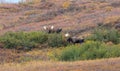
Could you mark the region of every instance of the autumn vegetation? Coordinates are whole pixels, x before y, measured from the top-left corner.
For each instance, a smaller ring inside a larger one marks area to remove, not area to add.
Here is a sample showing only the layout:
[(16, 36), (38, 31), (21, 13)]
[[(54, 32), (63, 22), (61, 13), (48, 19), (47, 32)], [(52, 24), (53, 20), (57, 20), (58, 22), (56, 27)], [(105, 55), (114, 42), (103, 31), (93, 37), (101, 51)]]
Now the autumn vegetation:
[[(54, 52), (53, 55), (57, 60), (67, 61), (82, 60), (96, 59), (103, 58), (119, 57), (120, 55), (119, 49), (120, 49), (119, 47), (120, 45), (119, 46), (120, 40), (120, 34), (117, 30), (113, 29), (109, 29), (99, 28), (101, 29), (96, 29), (92, 34), (91, 36), (87, 37), (84, 43), (80, 45), (76, 45), (68, 44), (64, 36), (61, 35), (63, 34), (50, 34), (43, 32), (20, 32), (14, 33), (10, 32), (5, 34), (6, 35), (1, 36), (0, 41), (4, 46), (2, 47), (11, 49), (26, 50), (31, 50), (35, 48), (39, 48), (39, 46), (44, 45), (48, 46), (48, 48), (53, 47), (66, 47), (59, 52), (59, 53)], [(113, 45), (106, 44), (109, 42), (113, 43), (111, 44)], [(55, 53), (57, 54), (54, 55), (54, 53)]]
[[(92, 70), (100, 71), (98, 70), (105, 71), (119, 71), (120, 66), (119, 62), (120, 62), (120, 13), (120, 8), (119, 2), (115, 1), (103, 0), (95, 1), (97, 0), (75, 0), (77, 1), (63, 0), (23, 0), (17, 4), (6, 4), (1, 0), (4, 4), (0, 4), (0, 71), (47, 71), (60, 71), (58, 70), (65, 71), (80, 71), (78, 70), (85, 71), (94, 71)], [(77, 37), (78, 39), (82, 38), (83, 39), (82, 43), (78, 43), (68, 42), (66, 37), (65, 36), (66, 33), (69, 33), (71, 35), (68, 37), (73, 37), (73, 38)], [(48, 32), (44, 29), (44, 25), (45, 26), (49, 27), (46, 29), (51, 30), (49, 26), (54, 26), (54, 30), (56, 30), (56, 28), (60, 28), (63, 30), (59, 33), (54, 32), (50, 33)]]

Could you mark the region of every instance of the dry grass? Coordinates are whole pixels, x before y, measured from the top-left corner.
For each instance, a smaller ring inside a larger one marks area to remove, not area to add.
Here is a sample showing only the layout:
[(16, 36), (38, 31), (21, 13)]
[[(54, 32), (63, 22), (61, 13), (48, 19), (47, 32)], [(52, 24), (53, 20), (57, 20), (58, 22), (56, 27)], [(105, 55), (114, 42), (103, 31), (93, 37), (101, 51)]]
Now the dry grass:
[(55, 52), (59, 53), (63, 48), (64, 47), (58, 48), (49, 48), (51, 47), (47, 48), (47, 46), (39, 46), (38, 48), (34, 49), (31, 51), (25, 51), (21, 50), (9, 49), (2, 48), (3, 46), (4, 45), (0, 44), (0, 64), (11, 63), (19, 63), (23, 62), (36, 61), (55, 61), (53, 60), (57, 61), (55, 60), (56, 58), (55, 59), (54, 54)]
[[(54, 49), (48, 48), (50, 49), (45, 48), (38, 50), (40, 49), (35, 49), (31, 51), (28, 52), (19, 50), (9, 49), (5, 49), (1, 48), (2, 44), (0, 44), (0, 64), (6, 63), (10, 63), (14, 62), (18, 63), (23, 62), (28, 62), (34, 60), (36, 61), (40, 60), (45, 61), (49, 61), (51, 59), (52, 61), (52, 58), (51, 57), (53, 56), (52, 52), (53, 54)], [(55, 49), (55, 50), (59, 50), (60, 49)]]
[[(5, 28), (1, 27), (0, 28), (3, 31), (0, 31), (0, 34), (9, 31), (24, 31), (26, 30), (21, 30), (21, 28), (31, 28), (31, 29), (27, 31), (41, 30), (43, 25), (55, 25), (57, 27), (62, 27), (63, 29), (63, 31), (74, 30), (82, 30), (86, 28), (91, 28), (91, 25), (94, 25), (96, 28), (96, 23), (101, 22), (102, 22), (102, 19), (111, 15), (118, 14), (117, 16), (119, 16), (120, 14), (119, 6), (118, 8), (117, 6), (118, 10), (110, 5), (112, 3), (106, 2), (98, 2), (94, 0), (88, 0), (84, 1), (84, 0), (79, 1), (79, 0), (73, 4), (69, 1), (64, 0), (58, 1), (60, 0), (52, 0), (50, 1), (46, 0), (46, 2), (39, 3), (38, 1), (39, 0), (34, 0), (35, 2), (34, 4), (30, 4), (22, 5), (23, 4), (15, 5), (0, 5), (0, 17), (1, 17), (0, 21), (0, 25), (4, 25)], [(67, 7), (75, 7), (75, 9), (72, 9), (66, 10)], [(71, 6), (71, 4), (74, 5), (76, 6)], [(80, 26), (86, 26), (84, 27), (80, 28), (82, 27)], [(14, 11), (15, 9), (16, 11), (16, 12)], [(37, 1), (38, 3), (36, 3)], [(88, 31), (87, 29), (86, 31)], [(69, 28), (71, 29), (68, 29)]]
[(40, 10), (29, 10), (31, 11), (26, 11), (24, 15), (27, 16), (38, 14), (42, 13), (41, 12)]
[(119, 61), (120, 63), (120, 58), (112, 58), (110, 59), (94, 60), (84, 61), (68, 62), (60, 62), (46, 61), (48, 62), (44, 61), (46, 62), (42, 61), (34, 61), (22, 63), (19, 64), (13, 63), (8, 64), (0, 65), (0, 71), (118, 71), (120, 70), (120, 66)]
[(114, 26), (116, 24), (120, 22), (120, 16), (110, 16), (112, 17), (108, 17), (104, 19), (103, 24), (106, 25)]
[[(20, 31), (21, 27), (23, 30), (24, 28), (27, 29), (31, 28), (31, 29), (27, 31), (31, 31), (41, 30), (43, 25), (54, 25), (57, 27), (62, 27), (64, 32), (69, 31), (73, 31), (74, 33), (82, 30), (85, 29), (85, 30), (82, 35), (84, 36), (88, 36), (89, 35), (87, 32), (92, 30), (85, 28), (90, 28), (94, 29), (96, 26), (96, 21), (98, 22), (102, 22), (102, 20), (104, 24), (115, 24), (120, 18), (120, 6), (114, 7), (113, 6), (111, 7), (110, 5), (114, 0), (106, 0), (108, 2), (99, 2), (96, 0), (77, 0), (76, 5), (77, 6), (79, 10), (74, 10), (72, 11), (70, 10), (66, 12), (64, 10), (62, 11), (61, 9), (65, 9), (69, 7), (70, 7), (71, 3), (66, 1), (67, 0), (45, 0), (48, 2), (43, 3), (39, 3), (40, 0), (32, 0), (35, 1), (32, 3), (28, 3), (16, 5), (0, 5), (0, 34), (4, 33), (8, 31)], [(0, 66), (0, 71), (120, 71), (120, 66), (119, 61), (120, 63), (120, 58), (109, 59), (95, 60), (91, 61), (87, 61), (67, 62), (59, 62), (49, 61), (48, 62), (49, 58), (48, 56), (52, 57), (52, 49), (46, 49), (44, 50), (35, 50), (33, 51), (20, 53), (20, 56), (15, 53), (12, 53), (12, 51), (10, 51), (7, 53), (5, 53), (9, 50), (0, 51), (1, 57), (0, 55), (1, 59), (2, 59), (9, 62), (15, 62), (17, 57), (18, 61), (23, 59), (23, 63), (8, 63), (1, 65)], [(45, 61), (36, 61), (36, 58), (40, 60), (47, 60)], [(57, 16), (54, 16), (54, 12), (55, 14)], [(18, 60), (18, 55), (20, 57)], [(105, 0), (100, 0), (100, 1), (104, 1)], [(116, 2), (120, 0), (116, 0)], [(81, 35), (81, 31), (79, 34)], [(109, 43), (107, 44), (112, 44), (110, 43)], [(59, 48), (58, 51), (59, 53)], [(3, 54), (3, 58), (2, 56)]]
[[(42, 61), (40, 60), (35, 60), (34, 57), (39, 57), (44, 56), (42, 57), (46, 56), (44, 57), (49, 56), (53, 56), (50, 54), (53, 54), (51, 53), (55, 51), (59, 52), (62, 48), (58, 48), (60, 49), (49, 49), (35, 50), (37, 49), (27, 52), (23, 52), (23, 53), (20, 57), (23, 55), (23, 56), (26, 55), (24, 56), (29, 57), (29, 55), (30, 55), (32, 59), (28, 61), (24, 61), (19, 63), (11, 62), (13, 63), (8, 63), (0, 64), (0, 71), (118, 71), (120, 70), (120, 66), (119, 61), (120, 63), (120, 58), (115, 58), (105, 59), (95, 60), (81, 61), (69, 62), (65, 62), (50, 60), (43, 61), (42, 59)], [(6, 54), (7, 52), (10, 56), (13, 55), (15, 54), (10, 52), (12, 51), (10, 50), (8, 51), (7, 49)], [(2, 51), (3, 52), (5, 53), (6, 52)], [(45, 60), (46, 58), (43, 59)], [(13, 58), (15, 58), (14, 56)]]
[(19, 53), (15, 50), (14, 50), (10, 49), (12, 50), (6, 49), (1, 48), (2, 45), (0, 45), (0, 64), (5, 63), (14, 62), (20, 59), (18, 59), (22, 54), (23, 53)]

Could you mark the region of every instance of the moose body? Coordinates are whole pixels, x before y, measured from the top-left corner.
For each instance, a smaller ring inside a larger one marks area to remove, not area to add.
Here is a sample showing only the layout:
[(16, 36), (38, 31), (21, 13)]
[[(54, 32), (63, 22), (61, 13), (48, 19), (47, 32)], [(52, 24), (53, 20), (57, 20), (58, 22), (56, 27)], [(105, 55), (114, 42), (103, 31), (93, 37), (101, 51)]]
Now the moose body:
[(78, 37), (69, 37), (68, 39), (67, 37), (67, 41), (70, 43), (74, 43), (73, 44), (77, 43), (81, 43), (80, 44), (84, 42), (84, 39), (76, 38)]
[(77, 43), (81, 43), (80, 44), (84, 42), (84, 38), (79, 38), (74, 36), (72, 37), (71, 38), (70, 34), (66, 33), (68, 34), (65, 34), (66, 40), (67, 42), (75, 44)]

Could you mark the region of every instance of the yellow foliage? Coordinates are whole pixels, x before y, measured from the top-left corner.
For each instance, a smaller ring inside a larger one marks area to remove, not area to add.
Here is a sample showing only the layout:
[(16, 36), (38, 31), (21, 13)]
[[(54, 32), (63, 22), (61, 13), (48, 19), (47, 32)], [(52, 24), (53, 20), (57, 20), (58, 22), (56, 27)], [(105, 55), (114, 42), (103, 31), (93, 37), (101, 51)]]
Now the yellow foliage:
[(1, 30), (5, 27), (3, 25), (0, 25), (0, 30)]
[(95, 41), (89, 40), (88, 40), (84, 43), (89, 43), (87, 44), (92, 43)]
[(57, 60), (56, 55), (59, 55), (64, 48), (65, 47), (60, 47), (62, 48), (56, 48), (52, 49), (48, 52), (47, 53), (47, 57), (48, 55), (51, 59), (51, 61), (57, 61), (58, 59)]
[(63, 3), (62, 7), (65, 8), (65, 9), (70, 7), (71, 3), (70, 1), (67, 1)]
[(29, 10), (31, 11), (27, 11), (23, 14), (26, 15), (38, 14), (41, 12), (37, 10)]
[(39, 3), (41, 1), (39, 0), (33, 0), (34, 3)]
[(22, 3), (28, 4), (31, 3), (29, 4), (33, 3), (31, 4), (36, 3), (34, 4), (39, 3), (43, 0), (23, 0)]
[(105, 7), (105, 11), (110, 11), (114, 8), (109, 6), (107, 7)]

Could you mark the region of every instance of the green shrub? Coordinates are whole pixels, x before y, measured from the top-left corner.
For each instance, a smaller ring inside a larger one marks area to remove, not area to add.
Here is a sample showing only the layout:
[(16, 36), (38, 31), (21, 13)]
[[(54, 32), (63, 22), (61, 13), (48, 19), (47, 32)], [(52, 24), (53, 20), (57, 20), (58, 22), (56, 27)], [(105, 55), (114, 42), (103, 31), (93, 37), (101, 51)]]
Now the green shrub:
[(67, 45), (67, 43), (64, 39), (61, 34), (50, 34), (48, 38), (48, 45), (52, 47), (59, 47)]
[(107, 37), (108, 41), (111, 41), (116, 44), (120, 43), (120, 34), (117, 30), (113, 29), (112, 28), (109, 32), (108, 30), (108, 34)]
[(16, 48), (19, 44), (20, 46), (20, 42), (17, 38), (16, 40), (14, 33), (8, 33), (4, 35), (5, 36), (0, 37), (0, 42), (3, 43), (4, 43), (4, 47), (7, 48)]
[(96, 29), (91, 36), (88, 37), (88, 40), (100, 41), (105, 42), (109, 42), (110, 41), (116, 44), (120, 43), (120, 34), (117, 30), (113, 29), (107, 29), (101, 28), (103, 29)]
[(37, 46), (37, 45), (48, 44), (48, 46), (55, 47), (59, 47), (67, 45), (67, 43), (61, 34), (48, 34), (44, 32), (9, 32), (4, 35), (0, 37), (0, 42), (3, 43), (5, 48), (13, 48), (18, 49), (19, 47), (23, 49), (31, 49)]
[(120, 50), (119, 52), (120, 48), (120, 45), (116, 45), (112, 46), (106, 45), (103, 43), (101, 42), (92, 41), (84, 43), (82, 45), (78, 46), (79, 45), (75, 46), (77, 45), (69, 46), (67, 47), (62, 50), (61, 53), (60, 52), (57, 56), (58, 60), (67, 61), (82, 60), (89, 60), (94, 59), (105, 58), (116, 57), (120, 57)]
[(21, 46), (23, 50), (30, 50), (35, 47), (36, 47), (37, 42), (36, 44), (34, 41), (26, 40), (21, 40), (20, 44), (19, 42), (20, 45), (16, 45), (18, 46), (16, 47)]
[(4, 47), (7, 48), (15, 48), (19, 45), (19, 41), (16, 39), (12, 37), (4, 37), (6, 38), (1, 38), (0, 40), (3, 44), (4, 42)]
[(30, 33), (22, 32), (18, 32), (16, 33), (11, 32), (7, 33), (4, 35), (0, 37), (0, 42), (3, 43), (5, 48), (16, 48), (17, 50), (17, 47), (22, 47), (24, 49), (30, 49), (35, 47), (37, 43), (38, 44), (41, 44), (46, 42), (48, 38), (46, 33), (38, 32), (28, 32)]
[(42, 44), (47, 42), (46, 41), (48, 40), (48, 35), (46, 33), (42, 32), (30, 32), (32, 33), (28, 33), (28, 37), (29, 35), (28, 39), (30, 39), (30, 41), (34, 41), (34, 42)]
[(120, 57), (120, 45), (113, 45), (115, 46), (107, 47), (107, 51), (104, 57), (106, 58), (115, 57)]
[(80, 59), (80, 53), (82, 53), (78, 50), (81, 50), (76, 46), (69, 46), (71, 47), (66, 47), (61, 53), (61, 54), (57, 56), (59, 60), (66, 61), (71, 61)]
[(81, 45), (80, 47), (83, 52), (80, 57), (81, 60), (91, 59), (102, 58), (103, 58), (104, 54), (106, 51), (103, 49), (101, 49), (105, 47), (105, 44), (104, 44), (100, 42), (88, 41), (90, 42), (87, 42)]

